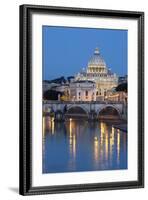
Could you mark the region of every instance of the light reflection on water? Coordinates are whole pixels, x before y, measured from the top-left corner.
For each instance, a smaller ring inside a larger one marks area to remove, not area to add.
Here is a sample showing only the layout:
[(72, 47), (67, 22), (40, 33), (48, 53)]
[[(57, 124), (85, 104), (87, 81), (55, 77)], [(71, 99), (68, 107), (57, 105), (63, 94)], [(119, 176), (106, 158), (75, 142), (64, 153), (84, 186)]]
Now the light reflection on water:
[(114, 128), (111, 123), (107, 122), (89, 122), (81, 120), (75, 120), (71, 119), (65, 122), (55, 122), (53, 118), (47, 117), (43, 117), (43, 173), (71, 172), (78, 171), (108, 170), (121, 169), (127, 169), (127, 133), (126, 133)]

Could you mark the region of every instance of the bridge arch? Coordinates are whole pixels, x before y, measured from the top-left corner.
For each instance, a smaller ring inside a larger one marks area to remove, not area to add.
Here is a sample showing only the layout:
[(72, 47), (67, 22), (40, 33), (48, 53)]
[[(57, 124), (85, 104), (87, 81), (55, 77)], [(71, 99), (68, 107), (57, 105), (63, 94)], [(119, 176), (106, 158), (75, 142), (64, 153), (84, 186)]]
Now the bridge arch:
[(112, 105), (105, 105), (101, 107), (100, 107), (97, 112), (97, 115), (99, 119), (121, 119), (121, 113), (120, 111), (116, 106)]
[(71, 105), (67, 107), (67, 110), (65, 114), (66, 118), (71, 117), (81, 117), (88, 118), (89, 116), (89, 112), (88, 111), (84, 106), (80, 105)]

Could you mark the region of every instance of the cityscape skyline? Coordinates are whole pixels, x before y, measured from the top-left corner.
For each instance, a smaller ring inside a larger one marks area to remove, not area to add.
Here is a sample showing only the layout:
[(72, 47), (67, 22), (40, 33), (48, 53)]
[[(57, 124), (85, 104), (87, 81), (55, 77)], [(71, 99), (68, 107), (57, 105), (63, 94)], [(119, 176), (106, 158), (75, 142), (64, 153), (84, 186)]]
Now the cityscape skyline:
[[(127, 75), (127, 30), (119, 30), (97, 29), (84, 28), (54, 27), (44, 26), (43, 29), (43, 80), (49, 80), (63, 76), (67, 77), (70, 76), (74, 76), (85, 67), (86, 70), (89, 59), (93, 54), (94, 48), (98, 47), (101, 55), (104, 59), (106, 63), (108, 68), (111, 68), (112, 72), (117, 74), (118, 76), (122, 76)], [(114, 48), (114, 51), (111, 49)]]

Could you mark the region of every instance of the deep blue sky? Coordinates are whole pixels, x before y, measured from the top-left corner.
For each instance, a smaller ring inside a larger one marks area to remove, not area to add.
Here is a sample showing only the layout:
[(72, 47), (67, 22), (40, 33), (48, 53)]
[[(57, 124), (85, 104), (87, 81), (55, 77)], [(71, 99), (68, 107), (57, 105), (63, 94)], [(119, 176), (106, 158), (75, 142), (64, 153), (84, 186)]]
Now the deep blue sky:
[(98, 47), (102, 56), (106, 62), (107, 66), (112, 69), (111, 70), (119, 75), (127, 75), (127, 30), (117, 30), (101, 29), (79, 28), (59, 27), (43, 26), (43, 79), (49, 80), (55, 78), (62, 76), (69, 76), (74, 75), (78, 72), (84, 67), (86, 68), (88, 62), (90, 58), (93, 54), (95, 48)]

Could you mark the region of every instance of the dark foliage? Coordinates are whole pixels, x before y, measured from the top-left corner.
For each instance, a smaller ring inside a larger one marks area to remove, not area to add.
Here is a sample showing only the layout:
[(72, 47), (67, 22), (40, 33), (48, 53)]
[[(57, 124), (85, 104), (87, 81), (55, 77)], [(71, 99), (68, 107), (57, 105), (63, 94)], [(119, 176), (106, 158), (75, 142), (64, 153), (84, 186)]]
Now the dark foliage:
[(72, 78), (73, 80), (74, 78), (74, 76), (71, 76), (67, 77), (68, 82), (70, 82)]
[(127, 84), (128, 83), (123, 83), (121, 84), (116, 87), (116, 91), (122, 91), (127, 92), (128, 89)]
[(53, 90), (47, 90), (49, 91), (45, 91), (43, 95), (43, 99), (46, 100), (58, 100), (58, 99), (59, 93), (61, 97), (63, 94), (64, 93)]
[(66, 83), (66, 80), (64, 76), (62, 76), (62, 77), (48, 81), (46, 82), (51, 83), (55, 83), (59, 84)]

